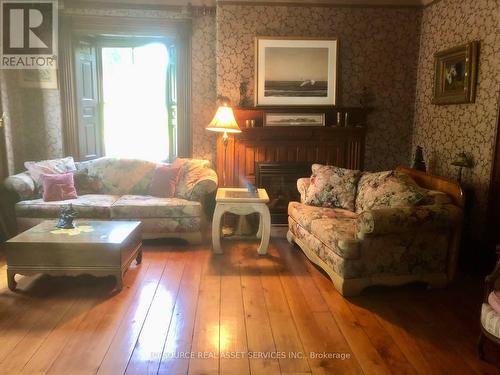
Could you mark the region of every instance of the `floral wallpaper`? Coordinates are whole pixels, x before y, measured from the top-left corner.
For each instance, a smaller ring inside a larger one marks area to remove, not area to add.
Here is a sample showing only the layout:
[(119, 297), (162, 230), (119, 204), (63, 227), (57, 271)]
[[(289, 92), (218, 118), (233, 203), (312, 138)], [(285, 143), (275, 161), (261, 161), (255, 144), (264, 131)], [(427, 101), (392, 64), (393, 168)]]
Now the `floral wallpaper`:
[(419, 28), (421, 19), (421, 9), (414, 8), (374, 7), (370, 8), (346, 7), (255, 6), (219, 4), (217, 8), (217, 93), (230, 97), (235, 104), (239, 101), (239, 85), (241, 81), (249, 81), (249, 87), (254, 88), (254, 36), (284, 36), (335, 37), (339, 39), (340, 85), (340, 105), (358, 105), (365, 85), (374, 99), (372, 106), (376, 108), (369, 116), (366, 143), (365, 169), (372, 170), (390, 169), (400, 164), (408, 164), (413, 118), (414, 93), (418, 55)]
[[(464, 0), (459, 2), (451, 0), (442, 0), (424, 9), (422, 20), (419, 61), (416, 90), (415, 119), (412, 144), (414, 149), (416, 145), (422, 145), (429, 171), (435, 174), (456, 178), (458, 169), (450, 165), (457, 153), (463, 151), (473, 159), (474, 167), (463, 172), (463, 182), (465, 187), (474, 189), (477, 200), (474, 205), (473, 219), (478, 225), (484, 220), (492, 163), (492, 156), (494, 145), (499, 87), (500, 87), (499, 55), (500, 43), (498, 31), (498, 0)], [(431, 105), (434, 82), (434, 53), (458, 45), (474, 40), (480, 41), (478, 80), (475, 103), (454, 105)]]
[(216, 144), (216, 134), (205, 129), (212, 119), (215, 113), (217, 91), (216, 88), (216, 60), (215, 56), (216, 38), (216, 34), (215, 15), (207, 13), (194, 16), (192, 20), (192, 90), (191, 98), (192, 149), (194, 158), (210, 160), (215, 166)]
[(8, 169), (11, 174), (24, 169), (24, 161), (61, 157), (63, 153), (60, 100), (59, 91), (35, 88), (24, 88), (20, 83), (21, 70), (4, 70), (0, 74), (2, 102), (6, 115), (5, 127)]

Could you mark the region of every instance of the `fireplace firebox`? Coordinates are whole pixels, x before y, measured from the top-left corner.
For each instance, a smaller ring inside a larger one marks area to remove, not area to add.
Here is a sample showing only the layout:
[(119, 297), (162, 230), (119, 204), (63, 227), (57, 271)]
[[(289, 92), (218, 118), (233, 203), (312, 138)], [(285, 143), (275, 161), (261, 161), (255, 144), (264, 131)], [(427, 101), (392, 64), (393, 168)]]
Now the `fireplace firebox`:
[(311, 162), (255, 162), (256, 180), (257, 187), (265, 188), (269, 196), (270, 200), (268, 204), (270, 211), (272, 224), (277, 225), (287, 225), (287, 209), (289, 201), (300, 201), (300, 195), (297, 189), (296, 183), (298, 178), (311, 176)]

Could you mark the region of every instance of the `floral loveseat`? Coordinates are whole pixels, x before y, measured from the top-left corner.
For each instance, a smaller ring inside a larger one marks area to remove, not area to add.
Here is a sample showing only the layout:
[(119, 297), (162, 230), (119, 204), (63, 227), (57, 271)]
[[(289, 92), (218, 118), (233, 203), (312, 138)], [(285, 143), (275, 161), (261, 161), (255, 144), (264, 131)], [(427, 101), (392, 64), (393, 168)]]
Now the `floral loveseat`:
[(50, 161), (57, 170), (62, 172), (73, 171), (78, 198), (69, 200), (45, 202), (40, 196), (40, 186), (29, 172), (25, 172), (8, 177), (4, 182), (4, 186), (18, 197), (19, 201), (14, 205), (18, 231), (24, 230), (50, 218), (58, 218), (61, 205), (72, 204), (80, 219), (117, 220), (138, 220), (142, 222), (143, 238), (182, 238), (191, 243), (200, 243), (204, 229), (206, 206), (210, 205), (217, 186), (217, 174), (210, 168), (209, 161), (179, 158), (171, 165), (179, 169), (178, 179), (175, 188), (175, 196), (171, 198), (161, 198), (149, 195), (149, 189), (155, 169), (159, 164), (147, 161), (134, 159), (102, 158), (74, 164), (72, 157)]
[[(325, 270), (332, 280), (336, 289), (344, 296), (359, 294), (365, 287), (376, 284), (396, 285), (414, 281), (423, 281), (434, 287), (443, 286), (454, 277), (461, 228), (463, 197), (460, 187), (451, 181), (406, 168), (376, 173), (365, 173), (314, 164), (312, 178), (300, 178), (297, 183), (302, 202), (290, 202), (288, 207), (289, 223), (288, 240), (298, 245), (310, 260)], [(325, 168), (336, 173), (320, 178)], [(444, 191), (437, 191), (437, 187)]]

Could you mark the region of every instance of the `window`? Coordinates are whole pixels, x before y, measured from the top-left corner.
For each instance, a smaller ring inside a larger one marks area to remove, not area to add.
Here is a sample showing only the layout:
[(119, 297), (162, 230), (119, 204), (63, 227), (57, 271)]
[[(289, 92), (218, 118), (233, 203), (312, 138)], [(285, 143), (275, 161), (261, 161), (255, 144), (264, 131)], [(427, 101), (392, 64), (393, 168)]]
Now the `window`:
[(138, 20), (127, 22), (126, 26), (114, 19), (84, 16), (73, 18), (70, 26), (63, 18), (61, 76), (66, 153), (81, 161), (103, 156), (132, 157), (157, 161), (172, 160), (178, 156), (189, 157), (191, 153), (189, 117), (189, 89), (190, 85), (189, 34), (187, 25), (180, 23), (165, 26), (165, 22), (146, 21)]

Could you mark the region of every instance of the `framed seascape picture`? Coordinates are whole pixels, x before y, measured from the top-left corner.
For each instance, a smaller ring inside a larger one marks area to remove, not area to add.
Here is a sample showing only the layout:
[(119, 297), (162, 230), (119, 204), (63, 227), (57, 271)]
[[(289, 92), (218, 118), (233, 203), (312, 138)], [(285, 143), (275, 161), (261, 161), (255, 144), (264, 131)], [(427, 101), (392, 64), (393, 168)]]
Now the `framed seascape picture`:
[(264, 116), (264, 126), (325, 126), (325, 113), (266, 113)]
[(287, 105), (291, 106), (320, 105), (335, 105), (337, 93), (337, 73), (338, 43), (336, 39), (323, 39), (263, 37), (256, 37), (256, 106)]
[(477, 77), (478, 42), (472, 42), (439, 52), (434, 55), (435, 65), (435, 72), (434, 95), (432, 103), (437, 104), (448, 104), (471, 103), (475, 102), (475, 93)]

